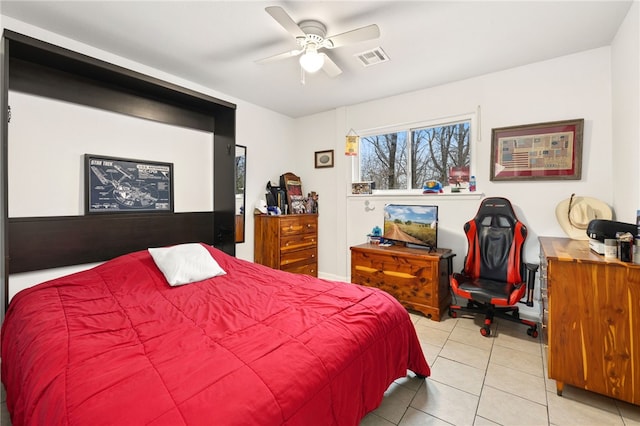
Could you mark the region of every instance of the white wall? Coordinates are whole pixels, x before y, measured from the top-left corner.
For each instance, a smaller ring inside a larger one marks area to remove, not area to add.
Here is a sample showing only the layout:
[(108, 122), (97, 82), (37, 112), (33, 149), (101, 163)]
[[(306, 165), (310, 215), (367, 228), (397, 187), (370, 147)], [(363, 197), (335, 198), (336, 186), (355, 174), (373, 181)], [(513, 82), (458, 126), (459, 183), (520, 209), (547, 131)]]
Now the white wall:
[[(85, 181), (84, 154), (91, 154), (169, 163), (173, 163), (174, 207), (176, 212), (212, 211), (213, 205), (213, 133), (170, 125), (47, 98), (9, 91), (9, 104), (12, 109), (12, 118), (8, 128), (8, 185), (9, 217), (84, 215)], [(192, 182), (202, 182), (198, 186)]]
[(254, 246), (254, 227), (253, 212), (256, 201), (264, 197), (267, 181), (279, 184), (279, 176), (287, 171), (295, 172), (304, 177), (302, 170), (297, 167), (300, 162), (296, 160), (297, 156), (298, 144), (293, 135), (294, 120), (266, 109), (247, 103), (238, 104), (236, 119), (236, 143), (247, 146), (247, 168), (246, 205), (245, 242), (236, 245), (236, 256), (246, 260), (253, 261)]
[[(439, 246), (452, 248), (456, 253), (455, 268), (460, 269), (466, 248), (461, 229), (464, 222), (474, 215), (482, 196), (503, 196), (510, 199), (530, 232), (525, 254), (528, 261), (537, 262), (537, 240), (538, 235), (565, 236), (554, 217), (555, 206), (572, 193), (597, 197), (613, 206), (618, 220), (632, 221), (640, 199), (638, 133), (638, 7), (635, 1), (612, 47), (597, 49), (437, 87), (357, 105), (348, 106), (295, 120), (150, 68), (5, 17), (0, 17), (3, 27), (46, 41), (237, 104), (236, 129), (237, 143), (247, 146), (247, 205), (246, 242), (237, 245), (237, 257), (253, 260), (253, 222), (251, 214), (254, 202), (264, 195), (266, 181), (277, 182), (279, 174), (290, 171), (301, 176), (304, 192), (317, 191), (320, 195), (320, 214), (319, 269), (322, 277), (349, 279), (349, 246), (365, 241), (365, 236), (373, 226), (382, 224), (381, 209), (387, 199), (379, 197), (350, 197), (351, 158), (343, 156), (344, 137), (351, 128), (358, 130), (387, 125), (429, 120), (481, 110), (477, 127), (480, 132), (480, 141), (475, 140), (475, 173), (478, 179), (478, 196), (436, 197), (441, 217)], [(575, 181), (489, 182), (489, 158), (492, 128), (575, 118), (585, 118), (582, 180)], [(315, 169), (313, 165), (314, 151), (335, 149), (335, 168)], [(424, 197), (402, 198), (402, 202), (423, 202)], [(373, 211), (365, 212), (363, 203), (370, 199)], [(623, 154), (613, 158), (612, 147)], [(619, 161), (625, 165), (612, 173)]]
[[(343, 253), (342, 249), (336, 250), (336, 245), (343, 243), (338, 236), (345, 234), (338, 229), (344, 222), (345, 206), (345, 198), (340, 196), (341, 192), (337, 189), (342, 185), (341, 171), (345, 170), (344, 163), (343, 147), (337, 147), (335, 142), (338, 137), (338, 133), (340, 114), (341, 109), (298, 119), (295, 124), (295, 139), (300, 141), (297, 152), (298, 157), (297, 166), (305, 194), (314, 191), (318, 193), (318, 225), (319, 243), (318, 268), (319, 274), (328, 278), (345, 279), (341, 275), (336, 273), (336, 265)], [(315, 152), (324, 151), (334, 149), (334, 168), (315, 168)]]
[[(294, 124), (292, 119), (265, 109), (149, 67), (41, 29), (5, 16), (0, 16), (1, 27), (32, 37), (175, 84), (236, 104), (236, 143), (247, 146), (247, 205), (246, 242), (237, 245), (236, 252), (239, 258), (253, 260), (253, 219), (251, 215), (255, 200), (264, 195), (264, 189), (268, 180), (277, 181), (279, 175), (287, 171), (295, 162), (297, 146), (293, 137)], [(74, 268), (65, 268), (35, 273), (14, 274), (10, 278), (10, 297), (21, 289), (43, 281), (73, 272), (91, 265)], [(80, 211), (78, 190), (82, 187), (79, 180), (76, 185), (71, 187), (62, 197), (66, 201), (46, 214), (58, 214), (62, 211), (74, 213)], [(29, 103), (28, 96), (19, 95), (17, 99), (11, 95), (17, 108), (14, 112), (16, 121), (23, 110), (37, 110), (50, 101), (38, 98), (38, 103)], [(201, 210), (202, 204), (209, 205), (213, 202), (209, 196), (200, 197), (196, 194), (189, 195), (178, 205), (186, 207), (181, 210)], [(34, 207), (26, 205), (27, 201), (15, 201), (9, 208), (13, 216), (20, 216)], [(70, 122), (60, 119), (57, 124), (52, 120), (53, 129), (57, 135), (63, 135), (70, 130)], [(130, 147), (132, 158), (149, 159), (144, 147), (140, 152), (138, 147)], [(78, 168), (64, 171), (65, 179), (75, 175), (80, 176), (82, 163), (78, 161)], [(125, 157), (130, 154), (121, 154), (117, 151), (93, 152)], [(82, 149), (79, 143), (73, 142), (74, 157)], [(15, 169), (12, 182), (25, 179)], [(193, 178), (198, 185), (205, 181), (200, 178)], [(30, 189), (27, 181), (25, 187), (19, 186), (15, 189)], [(36, 135), (40, 140), (47, 140), (41, 133)], [(28, 132), (39, 132), (36, 128)], [(188, 192), (180, 191), (182, 195)]]
[[(403, 95), (347, 107), (298, 120), (297, 137), (308, 139), (306, 158), (310, 158), (318, 148), (335, 148), (337, 155), (335, 177), (326, 176), (326, 170), (310, 170), (306, 180), (312, 182), (322, 180), (335, 185), (321, 191), (320, 229), (345, 229), (335, 235), (322, 233), (320, 238), (319, 269), (323, 275), (344, 279), (349, 277), (349, 246), (366, 241), (366, 235), (374, 225), (382, 225), (382, 208), (385, 202), (435, 203), (440, 206), (439, 246), (453, 249), (457, 255), (454, 261), (454, 269), (460, 270), (467, 249), (461, 226), (477, 212), (480, 196), (461, 195), (404, 197), (351, 197), (349, 192), (350, 160), (343, 155), (344, 137), (351, 128), (358, 130), (402, 123), (417, 122), (475, 112), (480, 105), (481, 112), (477, 124), (481, 141), (473, 140), (475, 168), (479, 192), (487, 196), (502, 196), (511, 200), (520, 218), (530, 229), (525, 252), (526, 260), (534, 263), (538, 261), (537, 236), (565, 236), (555, 218), (555, 206), (572, 193), (597, 197), (611, 205), (611, 93), (610, 48), (602, 48)], [(491, 128), (577, 118), (585, 118), (582, 180), (565, 181), (541, 181), (493, 182), (489, 181), (491, 137)], [(346, 200), (346, 210), (323, 208), (328, 205), (344, 205)], [(376, 210), (365, 212), (364, 203), (367, 199)]]
[(612, 44), (612, 107), (613, 127), (612, 134), (613, 164), (612, 170), (613, 188), (613, 203), (619, 221), (631, 223), (636, 223), (636, 211), (640, 209), (640, 89), (640, 4), (637, 0), (632, 5)]

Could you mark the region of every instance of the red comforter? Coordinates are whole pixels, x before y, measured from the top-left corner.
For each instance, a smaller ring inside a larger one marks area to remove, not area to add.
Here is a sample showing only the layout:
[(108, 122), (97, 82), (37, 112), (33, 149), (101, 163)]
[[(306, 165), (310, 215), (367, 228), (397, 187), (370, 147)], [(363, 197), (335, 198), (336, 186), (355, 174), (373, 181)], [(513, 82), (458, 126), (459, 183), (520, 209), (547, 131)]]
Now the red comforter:
[(56, 279), (20, 292), (12, 299), (2, 329), (2, 380), (7, 390), (7, 403), (14, 426), (26, 424), (209, 425), (237, 424), (242, 425), (357, 425), (362, 417), (380, 404), (384, 392), (394, 379), (405, 376), (407, 368), (424, 377), (430, 373), (408, 314), (388, 293), (356, 285), (329, 281), (277, 271), (238, 259), (206, 246), (227, 275), (179, 287), (170, 287), (146, 250), (125, 255), (87, 271)]

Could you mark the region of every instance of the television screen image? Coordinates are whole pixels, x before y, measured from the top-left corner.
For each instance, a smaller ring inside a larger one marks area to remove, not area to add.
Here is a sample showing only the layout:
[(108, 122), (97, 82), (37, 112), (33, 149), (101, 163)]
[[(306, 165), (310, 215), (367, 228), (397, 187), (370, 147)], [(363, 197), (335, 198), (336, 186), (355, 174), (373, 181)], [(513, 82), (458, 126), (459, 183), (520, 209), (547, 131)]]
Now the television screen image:
[(438, 206), (432, 205), (410, 205), (386, 204), (384, 210), (384, 229), (383, 238), (395, 241), (406, 242), (409, 246), (413, 245), (433, 249), (437, 249), (437, 232)]

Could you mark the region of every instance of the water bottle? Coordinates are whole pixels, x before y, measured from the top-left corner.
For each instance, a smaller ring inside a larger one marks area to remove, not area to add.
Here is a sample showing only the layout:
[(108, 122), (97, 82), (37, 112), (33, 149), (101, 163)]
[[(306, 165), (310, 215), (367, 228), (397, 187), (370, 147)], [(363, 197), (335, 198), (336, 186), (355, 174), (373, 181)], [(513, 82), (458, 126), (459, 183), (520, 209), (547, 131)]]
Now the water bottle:
[(471, 176), (469, 182), (469, 191), (471, 192), (475, 192), (476, 190), (476, 180), (475, 176)]

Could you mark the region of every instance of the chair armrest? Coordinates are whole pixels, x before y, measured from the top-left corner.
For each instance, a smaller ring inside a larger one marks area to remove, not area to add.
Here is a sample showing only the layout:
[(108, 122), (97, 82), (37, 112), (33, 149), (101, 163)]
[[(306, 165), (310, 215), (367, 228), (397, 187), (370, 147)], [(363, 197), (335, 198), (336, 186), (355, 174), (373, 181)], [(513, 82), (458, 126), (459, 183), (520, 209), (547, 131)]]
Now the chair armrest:
[(447, 269), (448, 267), (447, 275), (450, 276), (453, 272), (453, 259), (456, 255), (456, 254), (452, 252), (448, 252), (442, 256), (442, 259), (447, 260)]
[(535, 285), (535, 281), (536, 275), (539, 265), (530, 263), (525, 263), (526, 272), (527, 290), (527, 298), (526, 305), (531, 307), (533, 304), (533, 298)]

